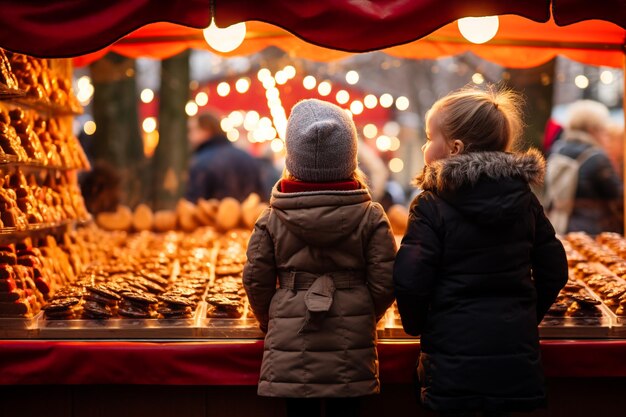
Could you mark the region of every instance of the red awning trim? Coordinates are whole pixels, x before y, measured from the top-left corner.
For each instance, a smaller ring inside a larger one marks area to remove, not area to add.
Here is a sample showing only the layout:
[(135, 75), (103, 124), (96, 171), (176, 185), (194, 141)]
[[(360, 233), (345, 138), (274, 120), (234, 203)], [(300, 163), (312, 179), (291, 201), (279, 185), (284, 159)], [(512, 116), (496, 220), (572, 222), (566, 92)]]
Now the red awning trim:
[(281, 27), (312, 44), (348, 52), (365, 52), (393, 46), (416, 40), (461, 17), (516, 14), (538, 22), (546, 22), (550, 17), (550, 0), (527, 0), (523, 2), (503, 2), (499, 0), (485, 0), (470, 2), (463, 0), (363, 0), (358, 2), (346, 0), (318, 0), (314, 2), (295, 2), (291, 0), (215, 0), (212, 8), (208, 0), (178, 0), (168, 1), (146, 0), (122, 0), (99, 2), (84, 0), (59, 0), (52, 2), (8, 0), (3, 3), (0, 21), (3, 29), (0, 33), (0, 47), (42, 57), (68, 57), (94, 52), (107, 46), (133, 31), (149, 23), (163, 21), (196, 28), (206, 27), (210, 22), (210, 8), (215, 9), (215, 22), (222, 27), (242, 21), (262, 21)]
[(115, 0), (103, 1), (81, 0), (59, 0), (47, 2), (31, 0), (4, 0), (0, 16), (0, 47), (10, 50), (40, 57), (53, 58), (73, 57), (97, 51), (111, 44), (139, 28), (154, 22), (169, 22), (195, 28), (204, 28), (210, 24), (209, 0), (170, 0), (166, 1), (148, 0)]
[[(607, 0), (593, 7), (584, 7), (588, 0), (532, 0), (521, 2), (447, 0), (443, 2), (436, 0), (321, 0), (314, 2), (294, 2), (290, 0), (216, 0), (213, 7), (217, 24), (223, 26), (240, 21), (247, 21), (248, 31), (245, 42), (235, 51), (221, 55), (234, 56), (251, 54), (273, 45), (303, 58), (328, 61), (348, 56), (350, 51), (368, 51), (390, 46), (383, 51), (395, 56), (417, 59), (431, 59), (459, 54), (469, 50), (486, 59), (508, 67), (522, 68), (538, 65), (560, 54), (586, 64), (619, 67), (623, 66), (626, 31), (617, 24), (625, 25), (624, 0)], [(163, 59), (189, 48), (208, 48), (200, 30), (210, 22), (210, 0), (174, 0), (167, 2), (152, 0), (111, 0), (107, 2), (95, 2), (84, 0), (61, 0), (50, 2), (6, 0), (0, 15), (0, 46), (38, 56), (62, 57), (83, 54), (74, 60), (76, 66), (84, 65), (111, 51), (134, 58), (144, 56)], [(484, 45), (469, 44), (462, 38), (454, 21), (460, 16), (500, 14), (500, 28), (495, 38)], [(590, 18), (606, 18), (608, 21), (588, 20), (566, 26), (559, 25)], [(556, 20), (547, 21), (551, 2)]]
[(537, 22), (547, 22), (550, 18), (550, 0), (529, 0), (522, 2), (504, 2), (497, 0), (483, 0), (479, 1), (453, 0), (370, 0), (356, 1), (318, 0), (314, 2), (294, 2), (290, 0), (268, 0), (261, 2), (254, 0), (237, 0), (221, 1), (215, 0), (215, 21), (218, 26), (226, 26), (242, 21), (257, 21), (271, 24), (284, 29), (299, 38), (314, 45), (346, 52), (360, 53), (387, 48), (415, 41), (462, 17), (496, 15), (518, 15)]
[(608, 21), (617, 24), (626, 30), (626, 1), (622, 0), (605, 0), (593, 2), (589, 0), (552, 0), (552, 7), (554, 19), (558, 25), (563, 26), (582, 21), (594, 19)]

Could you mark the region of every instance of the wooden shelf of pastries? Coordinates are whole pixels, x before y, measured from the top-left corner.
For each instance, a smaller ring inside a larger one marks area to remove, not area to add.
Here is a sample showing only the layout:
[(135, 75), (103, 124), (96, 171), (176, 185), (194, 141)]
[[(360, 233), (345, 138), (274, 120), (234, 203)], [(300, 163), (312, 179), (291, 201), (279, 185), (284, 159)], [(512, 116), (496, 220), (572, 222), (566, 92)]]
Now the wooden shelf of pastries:
[(609, 336), (616, 337), (623, 337), (626, 333), (626, 239), (621, 235), (614, 233), (601, 233), (595, 239), (584, 233), (570, 233), (563, 239), (567, 254), (570, 267), (570, 275), (581, 283), (594, 294), (609, 317), (611, 322)]
[(261, 336), (257, 323), (252, 316), (241, 281), (247, 243), (254, 221), (266, 206), (257, 195), (251, 195), (243, 204), (229, 198), (222, 200), (200, 201), (196, 204), (181, 200), (175, 210), (153, 212), (147, 205), (140, 205), (133, 211), (126, 207), (119, 207), (114, 213), (101, 213), (96, 218), (96, 226), (81, 229), (82, 243), (91, 256), (90, 263), (73, 281), (51, 295), (38, 319), (37, 328), (39, 337), (90, 338), (253, 337)]
[(73, 91), (71, 80), (71, 65), (68, 60), (58, 59), (41, 59), (0, 49), (0, 99), (9, 99), (27, 107), (49, 115), (62, 116), (82, 114), (83, 110)]
[(67, 60), (46, 60), (0, 50), (0, 334), (4, 337), (16, 337), (31, 336), (36, 330), (36, 317), (57, 289), (75, 280), (89, 260), (84, 249), (84, 238), (72, 231), (77, 225), (89, 222), (90, 216), (86, 209), (77, 180), (77, 170), (89, 169), (89, 163), (77, 138), (72, 133), (72, 115), (81, 113), (82, 109), (72, 90), (71, 83), (71, 63)]

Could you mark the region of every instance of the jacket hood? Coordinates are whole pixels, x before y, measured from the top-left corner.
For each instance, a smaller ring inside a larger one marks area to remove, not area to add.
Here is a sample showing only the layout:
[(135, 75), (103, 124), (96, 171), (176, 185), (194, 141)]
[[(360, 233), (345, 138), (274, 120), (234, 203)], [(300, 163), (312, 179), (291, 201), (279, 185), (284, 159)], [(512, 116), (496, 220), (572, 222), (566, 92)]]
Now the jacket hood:
[(361, 222), (371, 202), (371, 198), (368, 190), (364, 189), (345, 191), (334, 191), (330, 190), (306, 192), (286, 193), (280, 191), (276, 184), (273, 189), (270, 204), (279, 219), (290, 231), (307, 244), (318, 247), (332, 244), (344, 238), (354, 232)]
[(530, 202), (531, 196), (530, 185), (542, 185), (545, 169), (545, 161), (539, 150), (531, 149), (524, 153), (486, 152), (476, 152), (463, 154), (437, 161), (424, 169), (415, 181), (416, 185), (426, 191), (431, 191), (460, 211), (480, 222), (493, 224), (512, 221), (520, 215)]
[(597, 147), (599, 146), (598, 142), (591, 135), (586, 132), (580, 130), (566, 129), (561, 137), (564, 142), (576, 142), (584, 144), (591, 145)]

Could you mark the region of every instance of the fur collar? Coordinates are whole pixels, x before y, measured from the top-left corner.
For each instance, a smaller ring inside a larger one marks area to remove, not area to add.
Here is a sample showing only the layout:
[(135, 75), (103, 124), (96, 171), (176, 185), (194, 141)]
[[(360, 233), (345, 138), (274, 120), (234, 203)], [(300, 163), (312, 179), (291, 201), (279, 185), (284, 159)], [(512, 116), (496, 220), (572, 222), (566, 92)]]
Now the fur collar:
[(475, 185), (483, 175), (495, 180), (512, 177), (518, 177), (532, 185), (542, 184), (545, 171), (545, 161), (539, 150), (531, 149), (523, 153), (487, 152), (474, 152), (463, 154), (437, 161), (424, 169), (415, 179), (414, 184), (424, 190), (435, 191), (454, 190), (466, 184)]

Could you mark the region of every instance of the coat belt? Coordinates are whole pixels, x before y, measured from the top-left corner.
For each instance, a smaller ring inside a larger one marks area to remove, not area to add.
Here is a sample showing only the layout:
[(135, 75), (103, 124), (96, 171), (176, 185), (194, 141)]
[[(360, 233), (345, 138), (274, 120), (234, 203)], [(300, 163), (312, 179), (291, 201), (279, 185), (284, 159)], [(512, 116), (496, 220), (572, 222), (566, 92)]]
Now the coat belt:
[(280, 271), (278, 274), (280, 288), (295, 290), (308, 290), (318, 278), (323, 275), (331, 276), (336, 289), (346, 289), (365, 285), (365, 277), (363, 272), (359, 271), (343, 271), (323, 273), (316, 274), (314, 273), (299, 271)]

